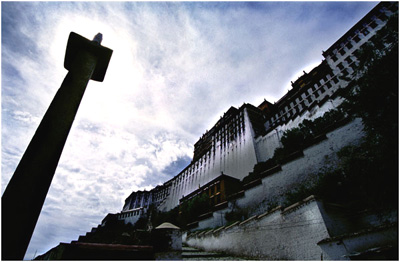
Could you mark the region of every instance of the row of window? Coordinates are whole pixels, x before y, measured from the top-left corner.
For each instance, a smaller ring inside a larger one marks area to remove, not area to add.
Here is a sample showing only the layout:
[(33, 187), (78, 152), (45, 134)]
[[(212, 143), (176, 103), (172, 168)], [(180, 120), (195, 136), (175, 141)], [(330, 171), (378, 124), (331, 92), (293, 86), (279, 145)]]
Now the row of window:
[(150, 192), (147, 192), (147, 194), (139, 194), (135, 195), (135, 197), (131, 199), (129, 205), (129, 209), (139, 208), (143, 206), (150, 204), (148, 203), (150, 199), (149, 196)]
[(133, 195), (135, 196), (131, 198), (129, 204), (129, 209), (132, 209), (141, 207), (145, 205), (147, 205), (151, 198), (150, 194), (154, 195), (153, 196), (153, 201), (158, 201), (161, 199), (162, 199), (166, 198), (169, 192), (169, 188), (166, 188), (156, 193), (149, 192), (144, 194), (139, 194)]
[[(176, 197), (177, 192), (184, 192), (186, 188), (195, 186), (195, 185), (199, 184), (200, 180), (200, 176), (202, 175), (203, 171), (205, 172), (207, 168), (209, 169), (211, 164), (208, 161), (208, 166), (206, 161), (199, 169), (195, 169), (195, 171), (191, 173), (191, 168), (183, 172), (185, 173), (180, 174), (177, 179), (172, 182), (172, 197)], [(221, 158), (225, 157), (227, 154), (229, 157), (229, 152), (221, 154)], [(196, 161), (199, 162), (201, 161)]]
[[(378, 25), (376, 19), (379, 19), (375, 16), (374, 16), (372, 21), (368, 24), (364, 23), (363, 25), (363, 29), (359, 30), (356, 30), (354, 36), (347, 39), (347, 43), (343, 43), (341, 44), (341, 48), (338, 50), (336, 54), (332, 55), (331, 59), (335, 62), (342, 56), (344, 56), (349, 50), (353, 48), (353, 44), (356, 44), (360, 42), (362, 37), (363, 38), (369, 35)], [(381, 15), (380, 18), (382, 18)]]
[(136, 216), (140, 215), (142, 210), (134, 210), (136, 211), (125, 212), (127, 213), (122, 213), (118, 215), (118, 219), (121, 219), (129, 217)]
[[(179, 194), (186, 191), (189, 188), (195, 188), (197, 184), (198, 186), (200, 183), (201, 170), (200, 168), (200, 172), (196, 172), (195, 174), (189, 174), (182, 177), (175, 185), (172, 190), (172, 198), (175, 199), (180, 200), (178, 199), (182, 196), (178, 195)], [(207, 167), (204, 167), (204, 171), (206, 168)]]
[[(285, 122), (292, 116), (301, 111), (306, 107), (305, 102), (307, 100), (307, 107), (311, 104), (320, 96), (328, 90), (332, 88), (332, 84), (328, 82), (318, 87), (317, 83), (315, 86), (308, 90), (308, 95), (305, 93), (301, 94), (302, 100), (296, 99), (297, 105), (290, 104), (291, 108), (285, 107), (285, 111), (282, 111), (271, 118), (270, 121), (271, 126), (281, 121)], [(364, 24), (362, 30), (356, 30), (354, 36), (347, 39), (347, 43), (342, 43), (340, 48), (335, 55), (331, 56), (333, 61), (338, 61), (339, 56), (343, 56), (355, 46), (352, 45), (361, 41), (360, 36), (364, 37), (368, 35), (374, 29), (378, 26), (378, 24), (375, 17), (369, 24)], [(353, 72), (357, 64), (354, 57), (348, 56), (345, 60), (337, 65), (337, 66), (343, 74), (349, 74)], [(334, 84), (338, 83), (337, 77), (332, 78)], [(385, 16), (387, 17), (384, 13), (379, 17)], [(321, 83), (325, 80), (321, 79)]]
[(329, 90), (340, 81), (338, 79), (336, 76), (330, 79), (330, 75), (329, 74), (320, 80), (321, 85), (315, 84), (305, 92), (304, 92), (295, 98), (294, 102), (292, 102), (282, 110), (278, 113), (271, 117), (269, 121), (270, 127), (280, 122), (284, 122), (289, 120), (293, 116), (297, 113), (299, 113), (310, 106), (313, 102)]
[[(237, 136), (236, 131), (240, 136), (243, 132), (239, 129), (244, 129), (243, 114), (237, 115), (235, 120), (236, 124), (230, 125), (223, 128), (219, 131), (216, 137), (220, 137), (221, 142), (219, 145), (221, 149), (227, 146), (231, 141), (235, 140)], [(216, 143), (214, 139), (212, 146), (212, 150), (207, 151), (204, 155), (193, 164), (190, 165), (187, 170), (182, 173), (173, 181), (173, 185), (180, 184), (187, 176), (192, 176), (194, 172), (201, 170), (201, 167), (211, 163), (211, 154), (215, 155)], [(231, 126), (231, 129), (227, 128)]]
[(240, 117), (238, 114), (229, 124), (226, 124), (223, 128), (219, 130), (215, 137), (213, 137), (212, 146), (213, 151), (215, 152), (215, 150), (216, 142), (221, 141), (220, 146), (222, 149), (222, 146), (227, 144), (238, 136), (242, 135), (243, 132), (244, 134), (244, 129), (245, 127), (243, 115), (241, 113)]

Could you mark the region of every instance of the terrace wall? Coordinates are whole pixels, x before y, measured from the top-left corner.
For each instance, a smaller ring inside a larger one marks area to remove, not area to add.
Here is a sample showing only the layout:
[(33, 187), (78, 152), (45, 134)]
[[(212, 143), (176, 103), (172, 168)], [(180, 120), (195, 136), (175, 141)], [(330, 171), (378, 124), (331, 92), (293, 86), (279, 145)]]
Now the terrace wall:
[(230, 254), (272, 260), (320, 260), (323, 255), (321, 249), (317, 244), (318, 241), (329, 237), (329, 235), (322, 217), (320, 207), (321, 203), (313, 197), (308, 197), (303, 202), (283, 210), (279, 207), (267, 213), (252, 217), (240, 223), (236, 223), (228, 227), (200, 233), (190, 234), (186, 237), (186, 243), (191, 246), (209, 251), (225, 252)]

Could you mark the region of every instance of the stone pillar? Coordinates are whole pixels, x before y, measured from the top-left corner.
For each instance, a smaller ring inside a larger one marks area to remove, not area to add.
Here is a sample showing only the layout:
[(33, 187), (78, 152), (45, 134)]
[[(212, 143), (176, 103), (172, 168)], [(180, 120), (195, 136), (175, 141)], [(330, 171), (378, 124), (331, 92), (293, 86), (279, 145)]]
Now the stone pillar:
[(65, 56), (64, 67), (69, 71), (43, 118), (4, 192), (2, 199), (2, 259), (9, 260), (22, 260), (28, 247), (32, 235), (56, 169), (65, 143), (79, 106), (89, 80), (103, 81), (113, 50), (100, 46), (101, 34), (96, 35), (95, 41), (91, 41), (71, 32), (68, 42)]
[(154, 250), (155, 256), (155, 260), (182, 260), (182, 234), (180, 228), (170, 223), (167, 222), (160, 225), (153, 230), (152, 235), (152, 242)]

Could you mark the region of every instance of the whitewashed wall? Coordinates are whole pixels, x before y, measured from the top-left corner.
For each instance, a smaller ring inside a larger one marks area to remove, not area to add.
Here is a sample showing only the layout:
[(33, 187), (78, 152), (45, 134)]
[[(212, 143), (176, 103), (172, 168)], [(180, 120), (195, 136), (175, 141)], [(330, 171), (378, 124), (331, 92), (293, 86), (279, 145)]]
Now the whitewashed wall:
[(236, 200), (236, 206), (243, 208), (249, 208), (254, 213), (264, 212), (268, 207), (268, 203), (274, 202), (277, 204), (282, 204), (284, 200), (284, 195), (291, 190), (308, 181), (314, 178), (321, 168), (326, 168), (335, 164), (337, 160), (336, 152), (346, 145), (358, 143), (364, 134), (361, 119), (355, 119), (355, 120), (326, 134), (327, 139), (315, 145), (308, 147), (303, 152), (305, 156), (282, 165), (282, 170), (262, 179), (262, 184), (249, 189), (245, 191), (245, 196)]
[(252, 171), (254, 166), (257, 162), (253, 130), (246, 108), (243, 110), (244, 118), (244, 130), (241, 134), (237, 136), (235, 140), (227, 146), (220, 147), (219, 141), (215, 146), (216, 149), (214, 154), (207, 158), (203, 156), (198, 160), (190, 165), (188, 169), (172, 182), (170, 193), (162, 207), (159, 208), (162, 210), (167, 211), (175, 207), (179, 204), (179, 199), (191, 193), (221, 175), (221, 173), (238, 179), (242, 179)]
[[(305, 111), (300, 115), (284, 124), (277, 127), (273, 130), (268, 133), (264, 136), (258, 137), (255, 142), (256, 144), (256, 149), (259, 162), (265, 161), (273, 157), (276, 148), (281, 147), (280, 140), (284, 132), (288, 130), (300, 126), (298, 125), (306, 119), (313, 120), (322, 116), (327, 112), (338, 107), (342, 103), (343, 99), (339, 97), (333, 98), (335, 99), (330, 99), (321, 106), (316, 106), (310, 109)], [(337, 90), (338, 86), (333, 89)], [(328, 91), (327, 94), (323, 94), (328, 96)]]
[(199, 236), (195, 235), (190, 235), (186, 237), (186, 243), (191, 246), (211, 251), (223, 252), (239, 256), (246, 256), (269, 260), (321, 260), (322, 251), (317, 242), (329, 236), (322, 217), (318, 202), (314, 198), (310, 198), (301, 205), (282, 211), (279, 208), (272, 212), (258, 216), (226, 229), (218, 230), (214, 233), (210, 232)]

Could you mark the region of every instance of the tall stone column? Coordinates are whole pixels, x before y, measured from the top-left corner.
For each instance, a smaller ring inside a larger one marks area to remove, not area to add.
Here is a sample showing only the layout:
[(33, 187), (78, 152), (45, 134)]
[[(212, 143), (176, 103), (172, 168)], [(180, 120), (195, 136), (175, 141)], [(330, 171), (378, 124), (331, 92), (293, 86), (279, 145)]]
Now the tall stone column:
[(69, 71), (51, 103), (7, 186), (2, 197), (2, 260), (22, 260), (24, 257), (56, 169), (65, 143), (79, 106), (89, 80), (103, 81), (112, 54), (112, 50), (100, 45), (102, 35), (98, 34), (92, 42), (75, 33), (71, 32), (68, 40), (64, 64), (65, 68)]

